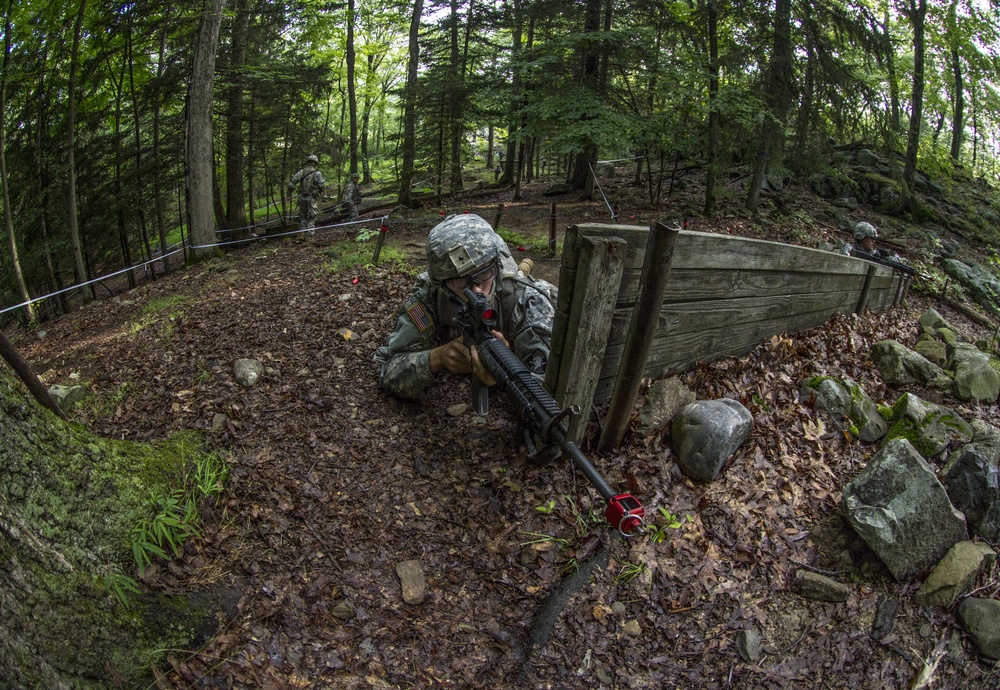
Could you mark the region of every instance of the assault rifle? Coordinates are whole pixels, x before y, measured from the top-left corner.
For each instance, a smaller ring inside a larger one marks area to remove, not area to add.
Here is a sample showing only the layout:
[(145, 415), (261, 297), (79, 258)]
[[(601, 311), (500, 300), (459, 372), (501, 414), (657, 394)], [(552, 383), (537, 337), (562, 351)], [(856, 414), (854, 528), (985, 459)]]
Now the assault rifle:
[(887, 266), (895, 270), (912, 276), (918, 273), (916, 269), (899, 261), (887, 257), (877, 251), (870, 253), (854, 247), (851, 252), (851, 256)]
[[(631, 536), (641, 532), (644, 525), (644, 509), (641, 503), (629, 493), (616, 493), (573, 441), (567, 439), (564, 424), (567, 418), (580, 413), (575, 407), (563, 410), (524, 363), (520, 361), (506, 345), (491, 332), (497, 323), (497, 313), (489, 304), (485, 297), (467, 288), (463, 291), (467, 302), (455, 321), (466, 333), (477, 350), (480, 361), (497, 382), (497, 385), (519, 409), (529, 455), (536, 454), (536, 441), (548, 447), (558, 446), (584, 474), (606, 502), (605, 519), (625, 536)], [(473, 391), (474, 399), (477, 395), (475, 385)], [(480, 395), (486, 396), (485, 386)], [(479, 380), (473, 375), (473, 384)]]

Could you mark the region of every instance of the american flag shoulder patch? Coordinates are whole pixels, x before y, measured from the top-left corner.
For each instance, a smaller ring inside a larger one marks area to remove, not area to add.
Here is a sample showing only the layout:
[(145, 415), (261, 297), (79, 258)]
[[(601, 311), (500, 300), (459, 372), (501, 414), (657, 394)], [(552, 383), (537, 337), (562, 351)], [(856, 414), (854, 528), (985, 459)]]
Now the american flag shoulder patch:
[(421, 333), (433, 326), (433, 322), (424, 305), (420, 302), (415, 302), (406, 309), (407, 313)]

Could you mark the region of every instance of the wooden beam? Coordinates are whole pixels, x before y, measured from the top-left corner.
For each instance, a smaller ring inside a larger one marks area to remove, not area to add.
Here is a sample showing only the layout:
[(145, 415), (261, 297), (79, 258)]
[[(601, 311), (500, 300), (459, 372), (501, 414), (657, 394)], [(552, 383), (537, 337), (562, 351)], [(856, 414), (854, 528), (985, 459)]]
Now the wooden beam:
[(620, 280), (626, 243), (619, 238), (609, 237), (581, 237), (579, 243), (579, 260), (569, 317), (565, 325), (566, 335), (558, 375), (553, 394), (562, 408), (578, 406), (582, 414), (569, 425), (568, 438), (577, 443), (581, 441), (600, 373)]
[(656, 334), (659, 321), (656, 317), (661, 308), (670, 274), (671, 264), (680, 228), (669, 228), (655, 220), (650, 227), (640, 283), (642, 287), (638, 301), (633, 311), (608, 413), (598, 446), (599, 451), (606, 451), (620, 444), (623, 437), (635, 403), (651, 345)]

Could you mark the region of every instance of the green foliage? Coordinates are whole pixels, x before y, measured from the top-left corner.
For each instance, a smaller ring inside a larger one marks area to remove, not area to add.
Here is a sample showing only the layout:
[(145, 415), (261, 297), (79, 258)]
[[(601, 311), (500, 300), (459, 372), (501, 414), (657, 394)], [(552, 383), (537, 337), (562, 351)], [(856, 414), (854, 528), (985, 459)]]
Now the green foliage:
[(184, 541), (191, 537), (199, 536), (200, 515), (198, 508), (199, 501), (221, 492), (223, 483), (228, 475), (228, 469), (224, 461), (214, 454), (196, 456), (193, 466), (189, 466), (185, 472), (180, 485), (164, 495), (151, 491), (147, 503), (151, 516), (133, 527), (130, 546), (137, 567), (143, 571), (152, 564), (154, 557), (168, 559), (170, 555), (177, 556)]
[(524, 541), (520, 542), (520, 546), (523, 547), (531, 544), (548, 543), (550, 542), (556, 544), (559, 548), (563, 548), (568, 545), (568, 541), (565, 539), (542, 533), (530, 532), (522, 532), (519, 533), (528, 538)]
[(643, 562), (634, 563), (623, 561), (620, 569), (614, 580), (617, 585), (626, 585), (642, 575), (647, 570), (647, 566)]
[[(548, 252), (548, 237), (529, 237), (513, 230), (506, 229), (501, 226), (496, 231), (513, 251), (522, 246), (536, 253)], [(561, 251), (561, 243), (557, 243), (557, 253)]]
[[(325, 264), (324, 268), (329, 271), (335, 273), (361, 268), (369, 269), (373, 267), (374, 248), (373, 244), (361, 240), (353, 241), (344, 239), (326, 248), (325, 253), (330, 257), (330, 261)], [(398, 249), (385, 244), (380, 251), (379, 264), (383, 265), (390, 264), (395, 270), (407, 270), (409, 266), (404, 253)]]

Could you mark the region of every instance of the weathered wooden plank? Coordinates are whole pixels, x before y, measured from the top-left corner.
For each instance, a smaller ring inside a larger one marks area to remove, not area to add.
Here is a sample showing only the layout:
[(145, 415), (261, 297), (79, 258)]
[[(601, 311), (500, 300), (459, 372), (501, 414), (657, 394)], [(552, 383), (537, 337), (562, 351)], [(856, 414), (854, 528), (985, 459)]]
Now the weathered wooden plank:
[[(802, 314), (793, 322), (783, 319), (771, 320), (666, 336), (655, 340), (644, 373), (646, 377), (659, 378), (669, 373), (690, 370), (700, 361), (708, 361), (727, 356), (739, 356), (751, 351), (758, 345), (777, 333), (795, 333), (822, 325), (833, 313)], [(607, 348), (600, 378), (594, 394), (594, 403), (605, 402), (611, 394), (617, 369), (617, 362), (623, 351), (623, 345), (614, 345)]]
[(566, 328), (567, 333), (563, 355), (553, 393), (560, 405), (565, 408), (575, 405), (580, 408), (581, 416), (570, 425), (567, 437), (575, 441), (581, 440), (600, 373), (621, 275), (621, 267), (626, 245), (624, 241), (613, 237), (587, 237), (581, 239), (578, 274), (578, 282), (574, 288), (573, 302)]
[[(743, 323), (787, 319), (797, 314), (823, 312), (849, 311), (857, 294), (856, 289), (843, 291), (802, 295), (787, 295), (709, 300), (697, 302), (677, 303), (664, 303), (656, 316), (657, 332), (673, 334), (689, 333)], [(632, 309), (615, 309), (609, 336), (609, 346), (624, 343), (632, 313)]]

